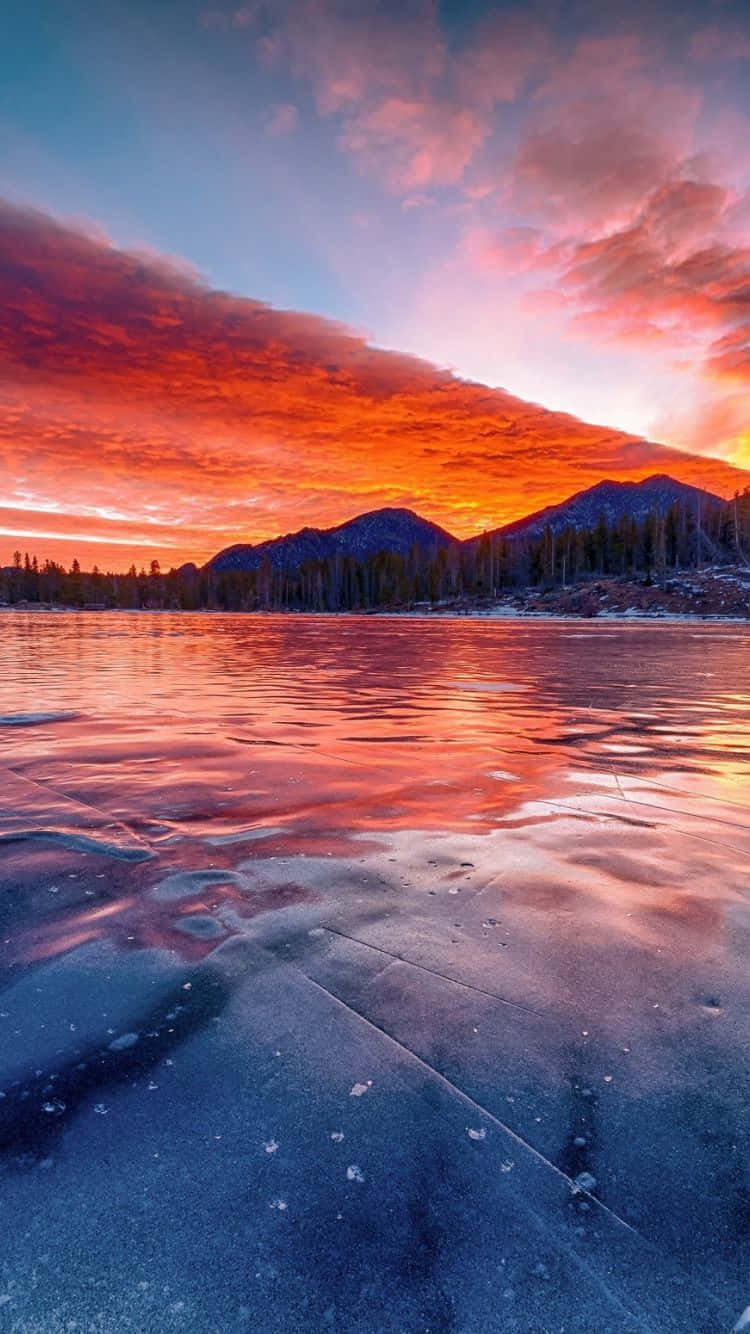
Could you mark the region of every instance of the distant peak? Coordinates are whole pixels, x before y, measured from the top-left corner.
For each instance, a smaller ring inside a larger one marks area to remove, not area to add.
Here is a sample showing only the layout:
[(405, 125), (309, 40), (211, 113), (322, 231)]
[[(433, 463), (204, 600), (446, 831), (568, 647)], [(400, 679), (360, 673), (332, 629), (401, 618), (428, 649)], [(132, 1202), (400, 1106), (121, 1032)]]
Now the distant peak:
[(367, 520), (387, 516), (396, 516), (416, 520), (420, 522), (429, 522), (420, 516), (414, 511), (406, 507), (384, 506), (376, 509), (365, 512), (343, 522), (348, 523), (355, 523), (362, 520)]

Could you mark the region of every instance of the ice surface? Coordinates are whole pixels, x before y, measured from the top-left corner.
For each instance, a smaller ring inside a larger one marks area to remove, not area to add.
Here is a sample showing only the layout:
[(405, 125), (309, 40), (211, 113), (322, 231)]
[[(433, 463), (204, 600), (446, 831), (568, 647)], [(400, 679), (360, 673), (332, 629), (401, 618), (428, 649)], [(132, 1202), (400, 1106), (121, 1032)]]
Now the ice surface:
[[(373, 1334), (642, 1330), (717, 1333), (747, 1326), (748, 889), (750, 762), (745, 635), (676, 626), (592, 626), (583, 646), (560, 624), (375, 622), (368, 619), (109, 617), (131, 669), (100, 682), (112, 649), (98, 619), (38, 615), (30, 629), (40, 639), (38, 697), (66, 726), (9, 726), (4, 734), (0, 831), (0, 1167), (6, 1227), (0, 1264), (0, 1326), (19, 1334), (64, 1331), (361, 1331)], [(23, 616), (9, 618), (0, 651), (2, 716), (39, 713), (19, 676)]]

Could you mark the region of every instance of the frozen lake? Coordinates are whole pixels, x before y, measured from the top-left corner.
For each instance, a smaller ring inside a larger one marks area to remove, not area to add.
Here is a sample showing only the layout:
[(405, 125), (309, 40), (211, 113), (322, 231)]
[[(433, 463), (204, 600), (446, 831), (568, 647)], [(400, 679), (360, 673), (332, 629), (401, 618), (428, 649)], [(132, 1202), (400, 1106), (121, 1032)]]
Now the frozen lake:
[(479, 1332), (730, 1331), (750, 1302), (750, 631), (747, 626), (120, 614), (0, 613), (0, 1202), (0, 1329), (26, 1334), (192, 1331)]

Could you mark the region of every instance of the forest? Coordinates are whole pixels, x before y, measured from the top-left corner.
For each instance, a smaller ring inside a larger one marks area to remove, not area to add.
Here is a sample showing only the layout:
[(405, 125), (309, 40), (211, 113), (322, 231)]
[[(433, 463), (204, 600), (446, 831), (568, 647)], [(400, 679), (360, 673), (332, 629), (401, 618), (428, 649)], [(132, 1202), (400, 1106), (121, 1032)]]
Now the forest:
[(330, 560), (310, 560), (293, 570), (275, 569), (266, 557), (257, 570), (216, 572), (209, 564), (200, 569), (191, 564), (164, 572), (156, 560), (138, 571), (133, 564), (127, 573), (104, 573), (96, 567), (84, 572), (76, 559), (69, 568), (16, 550), (11, 566), (0, 569), (0, 605), (37, 604), (94, 609), (210, 610), (233, 611), (290, 610), (325, 612), (384, 609), (501, 597), (513, 589), (563, 587), (609, 575), (654, 584), (674, 573), (724, 565), (750, 565), (750, 488), (723, 505), (697, 516), (684, 504), (676, 504), (664, 515), (650, 514), (640, 521), (625, 516), (610, 524), (603, 515), (594, 527), (553, 532), (551, 528), (536, 536), (490, 534), (427, 552), (415, 546), (407, 556), (385, 552), (364, 560), (342, 555)]

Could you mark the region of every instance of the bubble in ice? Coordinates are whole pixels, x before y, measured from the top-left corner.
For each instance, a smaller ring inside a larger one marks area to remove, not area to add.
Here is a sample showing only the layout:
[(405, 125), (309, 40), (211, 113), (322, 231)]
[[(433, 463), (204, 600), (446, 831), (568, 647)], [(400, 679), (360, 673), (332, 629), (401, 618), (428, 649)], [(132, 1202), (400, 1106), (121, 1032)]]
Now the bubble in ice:
[(111, 1040), (109, 1046), (109, 1050), (117, 1052), (118, 1051), (125, 1050), (135, 1045), (138, 1040), (138, 1034), (134, 1032), (127, 1032)]
[(591, 1192), (596, 1189), (597, 1181), (593, 1174), (587, 1171), (578, 1174), (575, 1178), (573, 1184), (577, 1191), (582, 1191)]

